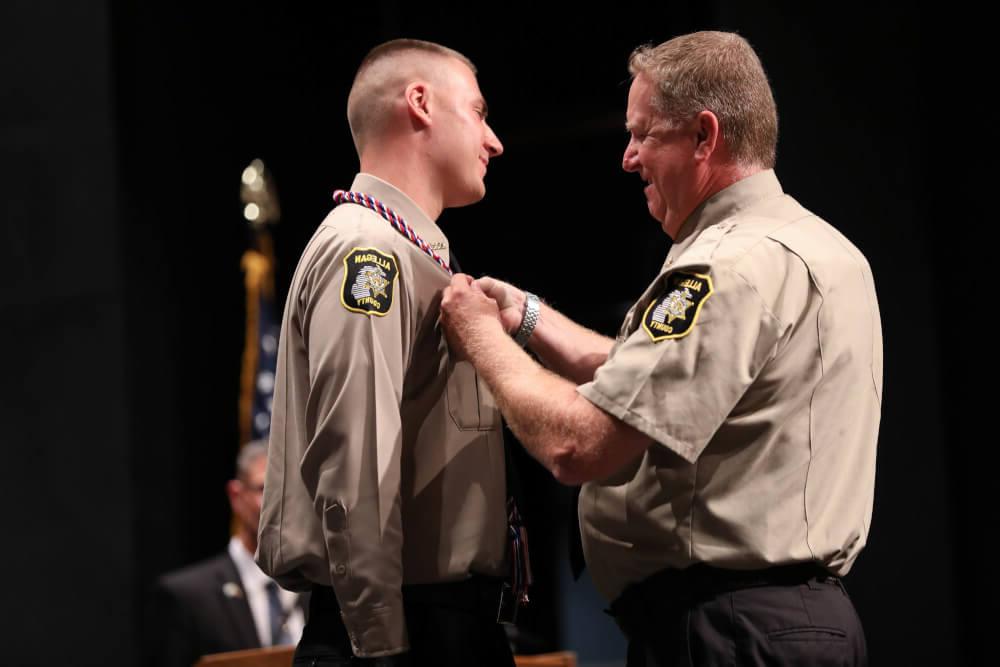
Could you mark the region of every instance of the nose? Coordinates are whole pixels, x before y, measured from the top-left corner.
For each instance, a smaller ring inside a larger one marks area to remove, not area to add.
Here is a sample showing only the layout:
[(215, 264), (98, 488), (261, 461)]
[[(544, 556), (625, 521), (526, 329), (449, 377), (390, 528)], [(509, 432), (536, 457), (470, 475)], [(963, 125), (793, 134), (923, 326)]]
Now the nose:
[(503, 146), (499, 139), (490, 126), (487, 123), (486, 128), (487, 131), (484, 144), (491, 158), (497, 157), (503, 153)]
[(623, 170), (630, 173), (638, 171), (639, 167), (638, 160), (638, 151), (635, 145), (635, 141), (630, 138), (623, 155), (622, 166)]

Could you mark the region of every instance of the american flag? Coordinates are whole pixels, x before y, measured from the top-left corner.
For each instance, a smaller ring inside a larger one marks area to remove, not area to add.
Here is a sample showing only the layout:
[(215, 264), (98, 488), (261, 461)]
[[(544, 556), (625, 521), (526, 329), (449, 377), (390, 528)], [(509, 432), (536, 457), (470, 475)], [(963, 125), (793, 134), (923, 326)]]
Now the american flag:
[(278, 345), (279, 325), (275, 316), (276, 309), (272, 293), (269, 297), (265, 292), (268, 290), (261, 290), (258, 296), (259, 309), (257, 332), (258, 352), (251, 411), (250, 440), (267, 439), (270, 427)]
[(248, 249), (244, 254), (242, 264), (245, 275), (246, 299), (246, 325), (240, 395), (240, 431), (241, 443), (268, 438), (270, 427), (279, 332), (278, 309), (276, 304), (273, 273), (274, 261), (269, 238), (264, 231), (259, 233), (257, 240), (258, 248)]

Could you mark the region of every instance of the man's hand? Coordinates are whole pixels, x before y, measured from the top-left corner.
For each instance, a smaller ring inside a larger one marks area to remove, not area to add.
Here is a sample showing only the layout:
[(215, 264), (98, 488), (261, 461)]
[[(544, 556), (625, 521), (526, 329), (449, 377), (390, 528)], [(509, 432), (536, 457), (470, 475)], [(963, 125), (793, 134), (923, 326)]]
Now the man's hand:
[(492, 330), (504, 333), (498, 304), (484, 292), (469, 275), (457, 274), (452, 277), (451, 285), (444, 290), (441, 305), (441, 322), (452, 356), (457, 359), (472, 360), (479, 341)]
[(501, 321), (506, 332), (513, 336), (521, 325), (524, 309), (525, 295), (523, 291), (506, 282), (487, 276), (474, 281), (477, 286), (489, 297), (497, 303), (500, 313)]

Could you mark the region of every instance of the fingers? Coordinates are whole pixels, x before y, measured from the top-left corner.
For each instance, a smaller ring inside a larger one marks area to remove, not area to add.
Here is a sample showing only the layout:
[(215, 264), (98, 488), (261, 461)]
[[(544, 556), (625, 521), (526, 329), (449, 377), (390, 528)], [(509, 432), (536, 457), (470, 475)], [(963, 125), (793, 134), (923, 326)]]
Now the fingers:
[(468, 303), (467, 295), (487, 296), (475, 284), (474, 280), (471, 276), (464, 274), (456, 274), (452, 276), (449, 286), (444, 289), (442, 299), (442, 309), (447, 311), (462, 309), (462, 304)]
[(502, 307), (508, 305), (509, 297), (508, 284), (504, 282), (488, 276), (485, 276), (476, 280), (475, 284), (484, 294), (498, 303)]
[(458, 294), (462, 293), (469, 290), (472, 280), (467, 274), (454, 274), (451, 279), (449, 286), (444, 289), (443, 296), (446, 301)]
[(450, 285), (444, 291), (442, 305), (446, 308), (453, 308), (456, 303), (470, 303), (470, 296), (473, 301), (480, 299), (491, 302), (494, 307), (501, 308), (505, 307), (504, 298), (510, 295), (507, 284), (488, 277), (477, 280), (465, 274), (456, 274), (452, 276)]
[(489, 295), (492, 295), (493, 291), (497, 289), (500, 283), (495, 279), (487, 275), (476, 280), (475, 283), (483, 292)]

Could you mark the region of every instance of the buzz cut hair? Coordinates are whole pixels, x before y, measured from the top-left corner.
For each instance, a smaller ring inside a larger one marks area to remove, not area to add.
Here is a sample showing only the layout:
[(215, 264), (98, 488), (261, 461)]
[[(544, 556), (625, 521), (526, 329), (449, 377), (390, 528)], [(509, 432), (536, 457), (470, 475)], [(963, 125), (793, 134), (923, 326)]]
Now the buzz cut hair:
[(469, 58), (455, 50), (433, 42), (414, 39), (395, 39), (376, 46), (364, 57), (355, 75), (348, 98), (347, 111), (348, 121), (354, 143), (359, 156), (370, 138), (378, 134), (391, 114), (393, 102), (402, 88), (412, 79), (420, 77), (434, 78), (434, 71), (430, 64), (435, 59), (454, 59), (466, 65), (474, 74), (478, 71)]

